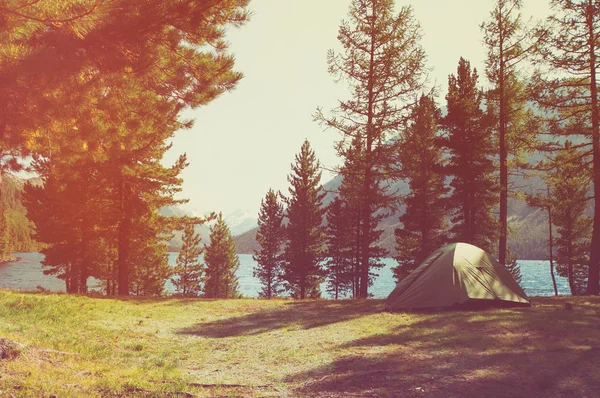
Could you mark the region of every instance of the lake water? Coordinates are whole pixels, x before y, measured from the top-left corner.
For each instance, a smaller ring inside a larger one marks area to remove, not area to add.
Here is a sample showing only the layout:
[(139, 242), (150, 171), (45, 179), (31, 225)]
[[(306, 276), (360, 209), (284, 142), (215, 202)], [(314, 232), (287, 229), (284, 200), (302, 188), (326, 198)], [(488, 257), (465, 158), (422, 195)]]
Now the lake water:
[[(41, 263), (43, 255), (36, 253), (14, 253), (20, 261), (0, 264), (0, 288), (29, 291), (36, 291), (38, 286), (50, 291), (65, 292), (65, 285), (63, 281), (51, 275), (44, 275)], [(521, 284), (528, 296), (553, 296), (553, 291), (548, 261), (536, 261), (526, 260), (518, 262), (523, 276)], [(253, 275), (254, 262), (251, 255), (242, 255), (240, 257), (240, 266), (237, 273), (239, 280), (239, 289), (245, 297), (257, 297), (260, 289), (260, 283)], [(396, 284), (393, 278), (391, 268), (397, 264), (393, 259), (386, 259), (384, 268), (378, 271), (379, 275), (375, 280), (373, 285), (369, 290), (375, 298), (385, 298), (394, 288)], [(567, 296), (570, 292), (566, 278), (557, 276), (557, 282), (559, 294)], [(174, 265), (178, 253), (169, 253), (169, 262)], [(166, 288), (167, 292), (173, 292), (173, 286), (168, 282)], [(325, 292), (324, 285), (321, 291)]]

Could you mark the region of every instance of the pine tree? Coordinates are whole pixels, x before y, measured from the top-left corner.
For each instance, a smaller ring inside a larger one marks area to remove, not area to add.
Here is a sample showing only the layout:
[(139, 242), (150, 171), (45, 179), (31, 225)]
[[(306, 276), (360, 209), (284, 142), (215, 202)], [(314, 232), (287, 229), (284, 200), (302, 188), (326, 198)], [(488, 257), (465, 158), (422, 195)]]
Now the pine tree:
[(441, 173), (442, 149), (437, 145), (438, 131), (438, 122), (441, 116), (433, 98), (426, 96), (422, 96), (417, 107), (413, 111), (410, 124), (406, 129), (401, 148), (400, 159), (404, 176), (409, 182), (410, 193), (403, 199), (407, 209), (400, 219), (402, 227), (395, 230), (398, 266), (394, 268), (394, 276), (399, 281), (406, 277), (412, 271), (430, 254), (446, 242), (446, 219), (445, 215), (447, 187), (445, 185), (445, 176)]
[[(90, 98), (84, 87), (97, 84), (105, 85), (102, 96), (111, 96), (110, 84), (117, 75), (133, 81), (146, 92), (158, 94), (165, 99), (160, 109), (170, 104), (182, 108), (187, 105), (194, 107), (206, 104), (222, 93), (233, 88), (242, 75), (233, 71), (233, 57), (227, 53), (227, 44), (224, 39), (226, 25), (240, 26), (247, 18), (247, 0), (224, 0), (216, 2), (199, 2), (192, 0), (167, 0), (161, 1), (129, 0), (104, 1), (73, 0), (66, 2), (4, 2), (0, 4), (1, 23), (0, 28), (0, 135), (2, 141), (0, 157), (14, 152), (40, 151), (40, 145), (34, 141), (52, 140), (73, 133), (72, 127), (59, 132), (51, 131), (62, 122), (66, 123), (75, 118), (82, 104), (86, 104)], [(176, 113), (163, 115), (176, 121)]]
[(87, 280), (92, 276), (104, 281), (104, 272), (114, 260), (109, 248), (114, 242), (114, 219), (110, 210), (112, 204), (106, 198), (108, 183), (97, 170), (83, 163), (67, 164), (55, 163), (51, 166), (48, 161), (39, 161), (34, 163), (34, 167), (42, 177), (43, 185), (26, 185), (23, 196), (24, 203), (29, 217), (36, 225), (36, 239), (47, 245), (41, 250), (45, 256), (43, 263), (46, 268), (45, 273), (54, 275), (65, 280), (67, 293), (87, 293)]
[(449, 157), (444, 167), (446, 174), (452, 177), (450, 185), (453, 189), (449, 200), (450, 204), (453, 240), (472, 244), (490, 252), (497, 233), (497, 223), (492, 214), (492, 210), (496, 202), (496, 187), (494, 175), (495, 168), (492, 157), (494, 153), (490, 124), (490, 118), (481, 108), (483, 93), (477, 86), (478, 76), (476, 69), (471, 69), (469, 62), (461, 58), (458, 67), (456, 75), (450, 75), (447, 99), (447, 115), (441, 120), (446, 133), (439, 140), (448, 151)]
[(554, 245), (557, 249), (556, 261), (558, 274), (568, 278), (571, 294), (576, 295), (585, 294), (592, 222), (590, 218), (585, 215), (585, 210), (589, 199), (587, 196), (591, 177), (588, 172), (582, 172), (584, 163), (588, 160), (584, 154), (567, 141), (563, 150), (558, 153), (553, 160), (554, 171), (548, 178), (548, 185), (552, 192), (551, 199), (553, 222), (557, 228), (558, 236), (555, 240)]
[(206, 265), (205, 272), (204, 296), (208, 298), (237, 298), (239, 295), (238, 290), (238, 279), (236, 275), (237, 270), (240, 264), (239, 259), (236, 253), (234, 242), (229, 229), (220, 212), (215, 224), (210, 227), (210, 245), (205, 246), (205, 261)]
[(327, 259), (324, 264), (327, 275), (327, 290), (336, 300), (341, 297), (345, 296), (347, 292), (352, 291), (354, 275), (353, 265), (354, 261), (353, 250), (353, 238), (352, 217), (348, 213), (348, 209), (340, 198), (335, 198), (329, 205), (327, 209)]
[(161, 296), (164, 292), (165, 284), (173, 274), (173, 268), (168, 262), (168, 240), (173, 234), (165, 227), (170, 224), (164, 222), (163, 217), (156, 212), (149, 212), (133, 221), (132, 226), (136, 233), (130, 240), (130, 247), (128, 252), (129, 272), (129, 293), (138, 296)]
[[(370, 232), (365, 238), (362, 213), (363, 209), (362, 191), (364, 180), (360, 164), (364, 160), (360, 141), (357, 137), (347, 151), (348, 155), (340, 169), (342, 180), (338, 192), (344, 211), (348, 220), (349, 238), (351, 242), (352, 284), (352, 298), (361, 298), (361, 285), (366, 284), (368, 289), (372, 284), (377, 275), (374, 271), (384, 266), (382, 259), (388, 255), (388, 251), (383, 248), (374, 245), (380, 238), (383, 230), (375, 228), (386, 215), (384, 211), (375, 212), (375, 203), (389, 202), (389, 198), (380, 186), (375, 192), (379, 198), (371, 204), (372, 224)], [(362, 263), (362, 248), (365, 241), (369, 244), (369, 268), (368, 278), (364, 279)]]
[(530, 49), (528, 35), (524, 30), (520, 10), (522, 6), (522, 0), (497, 0), (490, 15), (490, 20), (481, 26), (484, 33), (484, 41), (487, 47), (488, 55), (486, 62), (486, 74), (493, 87), (487, 95), (488, 104), (493, 104), (498, 114), (493, 123), (497, 132), (499, 167), (499, 224), (500, 222), (498, 258), (501, 264), (507, 264), (508, 210), (509, 187), (508, 178), (511, 170), (519, 166), (519, 162), (528, 141), (531, 142), (532, 131), (527, 120), (532, 118), (532, 114), (525, 109), (526, 99), (524, 85), (520, 83), (520, 79), (517, 67), (525, 58), (527, 53)]
[(321, 265), (324, 255), (325, 236), (322, 224), (325, 210), (321, 206), (325, 194), (320, 185), (321, 172), (319, 171), (320, 165), (307, 139), (305, 140), (301, 148), (301, 152), (296, 155), (288, 181), (291, 185), (289, 189), (290, 196), (285, 199), (287, 206), (286, 214), (288, 221), (286, 228), (287, 242), (285, 246), (285, 257), (283, 278), (286, 283), (286, 288), (293, 297), (302, 299), (320, 297), (319, 285), (325, 276)]
[(261, 203), (258, 221), (258, 230), (256, 234), (256, 239), (260, 246), (260, 250), (255, 250), (253, 257), (257, 264), (254, 270), (254, 276), (260, 280), (262, 285), (262, 289), (259, 293), (259, 297), (270, 299), (279, 295), (282, 291), (281, 285), (283, 268), (282, 269), (283, 255), (282, 251), (285, 238), (283, 222), (283, 206), (279, 201), (279, 194), (270, 189)]
[(517, 256), (513, 254), (510, 250), (507, 250), (506, 263), (505, 267), (516, 282), (520, 285), (522, 280), (522, 276), (521, 272), (520, 267), (517, 260)]
[[(182, 179), (178, 176), (188, 164), (184, 154), (172, 167), (164, 167), (160, 161), (170, 146), (161, 140), (156, 141), (150, 137), (138, 136), (142, 143), (139, 149), (119, 154), (114, 165), (115, 183), (113, 196), (119, 217), (117, 225), (118, 232), (117, 239), (118, 258), (117, 263), (117, 282), (119, 295), (128, 295), (130, 290), (130, 276), (134, 267), (152, 263), (162, 265), (156, 270), (163, 269), (158, 273), (168, 280), (166, 251), (167, 247), (166, 243), (172, 235), (173, 226), (166, 217), (160, 215), (159, 211), (162, 207), (186, 202), (186, 200), (176, 200), (173, 195), (181, 190)], [(155, 249), (145, 251), (144, 255), (155, 254), (151, 261), (147, 259), (141, 264), (136, 265), (133, 251), (140, 248), (135, 246), (140, 229), (149, 231), (141, 247), (149, 245)]]
[(204, 248), (200, 246), (201, 237), (194, 232), (194, 223), (186, 223), (184, 229), (182, 240), (182, 246), (176, 261), (176, 265), (173, 270), (174, 276), (177, 278), (172, 278), (172, 282), (176, 289), (184, 296), (198, 296), (201, 291), (204, 270), (204, 266), (200, 261), (200, 256), (204, 253)]
[(600, 49), (598, 38), (600, 31), (600, 15), (598, 2), (594, 0), (551, 0), (551, 6), (556, 12), (548, 18), (547, 25), (539, 30), (538, 65), (541, 69), (533, 76), (532, 94), (538, 105), (550, 115), (548, 130), (558, 136), (571, 135), (584, 135), (590, 148), (594, 205), (593, 230), (590, 248), (587, 294), (591, 295), (600, 294), (600, 127), (597, 78)]
[(362, 182), (361, 190), (357, 191), (362, 231), (359, 236), (361, 261), (360, 268), (359, 297), (368, 297), (371, 258), (375, 257), (371, 243), (377, 227), (376, 213), (390, 204), (391, 198), (382, 189), (382, 183), (388, 176), (394, 162), (392, 154), (395, 149), (390, 138), (397, 134), (408, 114), (409, 109), (415, 103), (417, 94), (422, 91), (425, 78), (425, 54), (419, 43), (421, 36), (420, 27), (414, 19), (412, 8), (404, 6), (396, 16), (393, 11), (393, 0), (352, 0), (348, 20), (341, 23), (338, 38), (344, 50), (338, 55), (331, 50), (328, 54), (329, 71), (339, 80), (345, 80), (351, 88), (352, 98), (341, 102), (330, 117), (326, 117), (319, 109), (315, 117), (325, 126), (333, 128), (343, 135), (337, 146), (338, 154), (346, 160), (356, 151), (353, 146), (360, 145), (361, 160), (348, 163), (358, 168), (354, 171)]
[[(106, 190), (97, 197), (90, 195), (76, 203), (79, 214), (107, 215), (105, 219), (82, 216), (72, 224), (57, 222), (68, 227), (68, 240), (62, 241), (46, 236), (53, 246), (48, 248), (55, 255), (46, 257), (51, 267), (70, 281), (94, 273), (106, 281), (107, 292), (127, 295), (131, 292), (157, 294), (162, 288), (160, 279), (168, 278), (164, 241), (173, 226), (171, 221), (156, 215), (161, 206), (181, 202), (172, 199), (181, 181), (178, 176), (186, 161), (182, 158), (170, 169), (159, 163), (168, 147), (165, 143), (178, 129), (191, 127), (191, 122), (181, 120), (180, 113), (186, 106), (197, 107), (208, 103), (224, 92), (232, 89), (242, 76), (233, 70), (233, 58), (228, 52), (224, 37), (226, 25), (239, 26), (247, 17), (246, 0), (229, 0), (207, 3), (188, 0), (91, 2), (75, 0), (61, 8), (50, 2), (37, 2), (20, 5), (0, 4), (3, 20), (0, 29), (0, 123), (2, 148), (47, 159), (57, 170), (87, 168), (96, 171)], [(59, 216), (69, 220), (67, 204), (58, 189), (52, 196), (65, 204), (58, 207), (65, 212)], [(110, 254), (110, 264), (91, 264), (96, 253)], [(96, 213), (93, 203), (100, 201), (112, 202), (111, 210)], [(68, 178), (67, 173), (58, 172), (51, 178)], [(59, 180), (56, 185), (76, 186), (71, 182), (65, 184)], [(85, 287), (79, 280), (73, 287)], [(102, 242), (102, 248), (89, 242)], [(144, 235), (136, 236), (139, 227)]]
[(548, 257), (550, 264), (550, 273), (553, 285), (554, 295), (559, 296), (554, 269), (555, 264), (554, 259), (554, 248), (553, 225), (552, 217), (553, 211), (553, 201), (550, 194), (550, 189), (546, 182), (546, 188), (547, 194), (544, 196), (539, 194), (530, 194), (526, 196), (528, 206), (543, 209), (547, 212), (548, 220)]

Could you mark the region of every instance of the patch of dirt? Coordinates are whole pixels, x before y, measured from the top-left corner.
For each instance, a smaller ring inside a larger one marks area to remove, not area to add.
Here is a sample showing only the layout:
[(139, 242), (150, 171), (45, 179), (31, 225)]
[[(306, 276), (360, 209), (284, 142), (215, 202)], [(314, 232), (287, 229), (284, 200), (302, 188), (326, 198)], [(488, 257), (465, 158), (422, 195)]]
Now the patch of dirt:
[(25, 347), (24, 345), (5, 338), (0, 338), (0, 360), (11, 360), (17, 358), (21, 353), (21, 352)]

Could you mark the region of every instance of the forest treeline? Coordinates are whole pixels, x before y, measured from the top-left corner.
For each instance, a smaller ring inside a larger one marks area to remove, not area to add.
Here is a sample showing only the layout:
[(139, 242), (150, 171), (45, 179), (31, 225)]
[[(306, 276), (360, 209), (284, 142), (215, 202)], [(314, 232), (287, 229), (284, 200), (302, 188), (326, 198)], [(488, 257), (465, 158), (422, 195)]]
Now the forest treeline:
[[(271, 242), (267, 231), (301, 224), (307, 213), (286, 212), (287, 224), (282, 226), (279, 216), (269, 215), (266, 205), (274, 200), (271, 190), (263, 202), (256, 238), (260, 246), (255, 255), (265, 287), (273, 285), (272, 275), (281, 275), (279, 281), (293, 294), (297, 285), (289, 280), (294, 267), (305, 267), (304, 290), (311, 291), (326, 278), (333, 296), (368, 297), (368, 289), (387, 251), (378, 241), (382, 233), (382, 220), (402, 207), (395, 233), (395, 279), (402, 280), (436, 249), (447, 242), (468, 242), (495, 254), (518, 282), (521, 276), (516, 257), (509, 246), (509, 199), (520, 199), (548, 214), (548, 239), (541, 242), (549, 256), (554, 281), (554, 268), (569, 280), (572, 294), (597, 294), (600, 241), (600, 157), (596, 74), (600, 9), (594, 1), (551, 1), (552, 15), (539, 23), (527, 22), (521, 13), (522, 0), (496, 0), (488, 18), (480, 26), (487, 54), (484, 71), (479, 71), (461, 56), (456, 71), (448, 77), (445, 102), (438, 103), (435, 87), (428, 86), (426, 56), (420, 41), (423, 33), (409, 5), (395, 12), (393, 0), (354, 0), (338, 32), (341, 51), (327, 54), (328, 69), (335, 80), (348, 85), (351, 95), (332, 110), (317, 109), (314, 119), (326, 129), (337, 131), (340, 137), (335, 147), (344, 164), (337, 170), (342, 181), (319, 223), (305, 224), (302, 234), (288, 233), (283, 243)], [(511, 183), (511, 176), (529, 176), (543, 182), (541, 192), (527, 192)], [(389, 188), (402, 180), (409, 186), (401, 196)], [(320, 200), (305, 201), (305, 211), (321, 205)], [(315, 236), (320, 236), (320, 244), (302, 245)], [(586, 216), (589, 201), (595, 216)], [(290, 251), (290, 247), (302, 247), (300, 254)], [(520, 241), (516, 245), (522, 250), (528, 243)]]
[(17, 0), (0, 3), (0, 128), (2, 173), (6, 175), (26, 168), (40, 176), (41, 185), (25, 185), (23, 197), (28, 217), (35, 225), (35, 239), (43, 244), (45, 272), (65, 279), (68, 293), (87, 293), (89, 276), (101, 280), (107, 295), (159, 294), (173, 271), (168, 263), (167, 242), (173, 230), (182, 229), (189, 223), (200, 223), (207, 220), (194, 218), (166, 218), (159, 213), (160, 208), (184, 202), (173, 198), (182, 184), (179, 174), (188, 163), (184, 154), (169, 168), (160, 163), (169, 146), (167, 142), (177, 130), (190, 128), (193, 123), (180, 117), (184, 109), (202, 106), (235, 87), (242, 75), (234, 69), (233, 56), (228, 52), (224, 28), (241, 26), (248, 17), (247, 0), (191, 1), (119, 0), (115, 1), (79, 0), (55, 2)]
[[(435, 249), (451, 240), (471, 243), (495, 254), (518, 281), (520, 272), (509, 244), (508, 199), (519, 195), (552, 217), (556, 255), (550, 262), (569, 280), (573, 294), (598, 294), (600, 250), (600, 140), (596, 76), (600, 6), (593, 0), (551, 0), (552, 14), (544, 21), (528, 23), (521, 14), (521, 0), (497, 0), (480, 29), (487, 54), (484, 70), (478, 70), (461, 56), (456, 71), (448, 77), (445, 100), (440, 102), (428, 79), (427, 55), (421, 44), (422, 30), (410, 6), (394, 7), (394, 0), (349, 0), (349, 11), (338, 31), (340, 50), (327, 52), (327, 67), (333, 79), (348, 86), (350, 94), (333, 109), (317, 109), (313, 116), (321, 128), (339, 133), (335, 148), (343, 163), (338, 171), (342, 179), (336, 198), (324, 208), (319, 161), (306, 140), (291, 167), (289, 193), (269, 191), (263, 201), (259, 220), (256, 276), (263, 282), (263, 297), (278, 296), (283, 290), (298, 298), (319, 297), (319, 284), (326, 279), (333, 296), (369, 297), (369, 287), (387, 251), (375, 244), (382, 235), (381, 222), (391, 210), (404, 206), (395, 234), (398, 281), (410, 273)], [(170, 168), (160, 163), (176, 131), (191, 128), (194, 122), (182, 119), (182, 110), (203, 106), (235, 87), (243, 75), (236, 71), (225, 37), (226, 29), (243, 25), (248, 18), (248, 0), (113, 0), (75, 0), (56, 2), (10, 0), (0, 3), (0, 164), (3, 176), (26, 168), (38, 174), (43, 183), (25, 185), (23, 199), (29, 220), (35, 224), (35, 240), (43, 245), (45, 271), (64, 279), (69, 293), (86, 293), (91, 275), (102, 282), (106, 295), (160, 294), (169, 277), (186, 296), (202, 293), (209, 297), (235, 297), (237, 259), (230, 233), (221, 216), (175, 218), (162, 216), (159, 209), (185, 202), (174, 197), (181, 188), (181, 172), (189, 162), (184, 153)], [(543, 192), (524, 196), (508, 177), (534, 172), (545, 184)], [(174, 230), (184, 230), (184, 247), (174, 271), (167, 263), (167, 242)], [(0, 241), (3, 257), (11, 251), (8, 205), (2, 200)], [(201, 246), (190, 225), (212, 221), (210, 245)], [(409, 192), (402, 196), (385, 188), (399, 180), (408, 184)], [(531, 153), (544, 153), (541, 161), (531, 165)], [(588, 202), (592, 202), (594, 217), (584, 214)], [(203, 249), (205, 265), (196, 261)]]

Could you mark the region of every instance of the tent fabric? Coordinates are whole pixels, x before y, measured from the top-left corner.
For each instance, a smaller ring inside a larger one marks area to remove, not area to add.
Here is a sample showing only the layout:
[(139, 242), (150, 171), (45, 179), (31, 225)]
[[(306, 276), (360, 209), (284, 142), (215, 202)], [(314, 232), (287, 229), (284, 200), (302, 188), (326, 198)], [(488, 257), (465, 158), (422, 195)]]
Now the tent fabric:
[(451, 243), (435, 251), (404, 279), (397, 286), (390, 294), (386, 300), (386, 307), (391, 310), (421, 309), (447, 307), (464, 304), (475, 301), (485, 300), (490, 303), (512, 303), (529, 305), (529, 300), (524, 292), (505, 267), (482, 249), (467, 243)]

